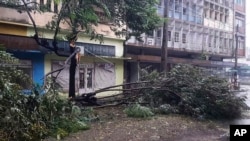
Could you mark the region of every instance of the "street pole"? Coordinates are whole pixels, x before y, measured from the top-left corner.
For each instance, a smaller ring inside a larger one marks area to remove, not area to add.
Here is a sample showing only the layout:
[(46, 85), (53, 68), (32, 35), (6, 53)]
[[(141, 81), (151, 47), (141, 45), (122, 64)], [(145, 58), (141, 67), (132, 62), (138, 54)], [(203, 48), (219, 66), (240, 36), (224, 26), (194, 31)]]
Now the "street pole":
[(235, 69), (234, 76), (234, 89), (238, 89), (239, 84), (238, 86), (237, 82), (238, 80), (237, 79), (238, 71), (237, 67), (238, 63), (237, 65), (238, 61), (238, 31), (239, 27), (237, 23), (236, 30), (236, 35), (235, 33), (236, 43), (235, 54), (235, 56), (234, 60), (235, 58), (234, 71)]
[[(164, 21), (163, 30), (162, 42), (161, 53), (161, 70), (164, 74), (166, 77), (167, 67), (167, 62), (168, 50), (167, 52), (168, 44), (168, 22), (166, 21)], [(168, 0), (164, 0), (164, 18), (167, 18), (168, 16), (168, 4), (169, 4)]]

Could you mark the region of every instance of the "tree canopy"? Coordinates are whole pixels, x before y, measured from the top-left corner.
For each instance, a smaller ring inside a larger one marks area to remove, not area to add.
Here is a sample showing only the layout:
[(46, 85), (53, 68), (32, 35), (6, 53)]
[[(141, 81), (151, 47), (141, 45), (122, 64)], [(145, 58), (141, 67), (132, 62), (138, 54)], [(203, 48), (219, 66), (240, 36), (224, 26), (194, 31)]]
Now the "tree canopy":
[[(0, 6), (7, 6), (15, 8), (21, 12), (25, 12), (26, 11), (29, 15), (37, 34), (37, 29), (36, 24), (33, 18), (30, 13), (33, 11), (40, 11), (38, 12), (50, 11), (51, 6), (51, 2), (53, 1), (55, 5), (61, 5), (61, 7), (55, 14), (51, 21), (47, 24), (47, 28), (54, 29), (54, 40), (56, 40), (57, 36), (60, 31), (60, 23), (67, 23), (70, 27), (71, 35), (80, 32), (90, 35), (92, 39), (98, 39), (102, 40), (103, 35), (97, 33), (93, 27), (98, 25), (98, 23), (104, 23), (110, 26), (111, 29), (115, 32), (117, 36), (125, 36), (128, 40), (130, 36), (134, 36), (139, 37), (143, 33), (147, 33), (160, 26), (163, 22), (162, 18), (157, 15), (157, 8), (158, 0), (47, 0), (47, 4), (37, 3), (34, 1), (29, 2), (29, 3), (25, 0), (6, 0), (1, 2), (0, 1)], [(49, 49), (54, 50), (56, 49), (55, 44), (54, 47), (50, 47)]]
[[(0, 2), (0, 6), (4, 6), (11, 7), (16, 9), (20, 12), (26, 12), (28, 15), (33, 25), (35, 31), (34, 38), (36, 40), (37, 44), (56, 53), (59, 56), (72, 57), (75, 52), (70, 55), (59, 52), (58, 41), (58, 34), (61, 30), (61, 25), (65, 24), (71, 29), (68, 29), (69, 32), (66, 37), (69, 40), (76, 36), (79, 32), (89, 35), (91, 39), (99, 39), (102, 43), (103, 35), (97, 32), (95, 26), (102, 24), (108, 25), (113, 32), (114, 32), (116, 36), (123, 36), (126, 40), (130, 38), (130, 36), (135, 36), (139, 41), (141, 33), (148, 33), (158, 27), (163, 21), (161, 17), (157, 15), (157, 8), (158, 0), (47, 0), (47, 3), (45, 5), (41, 0), (39, 4), (36, 0), (31, 0), (31, 2), (27, 2), (27, 0), (5, 0)], [(39, 37), (38, 30), (35, 19), (32, 16), (32, 12), (42, 12), (51, 11), (51, 5), (54, 1), (54, 15), (51, 19), (45, 26), (55, 32), (54, 33), (52, 44), (51, 44), (45, 39), (40, 39)], [(70, 71), (70, 78), (74, 77), (76, 66)], [(74, 79), (70, 79), (69, 86), (74, 88)]]

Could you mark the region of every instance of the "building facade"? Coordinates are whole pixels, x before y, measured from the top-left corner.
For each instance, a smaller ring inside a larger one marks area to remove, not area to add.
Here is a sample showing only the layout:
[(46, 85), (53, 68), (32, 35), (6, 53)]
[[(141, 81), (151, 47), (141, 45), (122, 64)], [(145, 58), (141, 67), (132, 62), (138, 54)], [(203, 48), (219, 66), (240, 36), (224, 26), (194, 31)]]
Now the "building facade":
[[(90, 40), (89, 36), (80, 33), (76, 45), (81, 48), (81, 60), (77, 67), (76, 78), (76, 89), (78, 94), (90, 92), (109, 86), (123, 83), (124, 74), (123, 61), (124, 63), (123, 50), (123, 43), (124, 39), (116, 37), (114, 33), (110, 29), (108, 25), (100, 23), (96, 28), (96, 32), (104, 35), (104, 43), (100, 44), (100, 41)], [(7, 51), (13, 53), (16, 57), (20, 59), (20, 66), (32, 79), (36, 83), (43, 85), (43, 77), (49, 72), (59, 68), (63, 65), (66, 58), (58, 56), (52, 52), (38, 45), (32, 37), (35, 33), (32, 23), (26, 12), (20, 13), (15, 9), (4, 7), (0, 7), (0, 13), (5, 13), (0, 15), (0, 44), (2, 44), (6, 47)], [(51, 10), (52, 11), (43, 13), (31, 13), (38, 28), (39, 34), (40, 37), (47, 40), (51, 45), (53, 37), (53, 31), (46, 28), (46, 24), (51, 20), (53, 15), (60, 9), (60, 5), (54, 5), (53, 1), (48, 1), (52, 3), (50, 4)], [(69, 82), (69, 68), (65, 68), (58, 76), (57, 81), (63, 88), (64, 92), (68, 92)], [(66, 41), (58, 41), (58, 46), (61, 53), (69, 53), (69, 43)], [(69, 28), (62, 24), (60, 36), (65, 36)], [(39, 3), (46, 4), (47, 0), (35, 0)]]
[[(161, 57), (162, 39), (167, 38), (167, 54), (168, 58), (167, 61), (169, 69), (173, 65), (178, 63), (191, 64), (204, 67), (221, 69), (227, 67), (233, 67), (235, 63), (223, 62), (223, 59), (234, 58), (236, 50), (236, 36), (238, 39), (238, 44), (237, 53), (238, 57), (245, 57), (245, 26), (246, 22), (245, 9), (245, 0), (169, 0), (164, 3), (164, 0), (161, 0), (158, 6), (158, 14), (163, 17), (164, 13), (164, 8), (167, 8), (167, 35), (168, 36), (163, 38), (163, 27), (154, 30), (151, 34), (143, 35), (143, 42), (140, 42), (132, 38), (126, 42), (127, 47), (125, 55), (134, 59), (128, 63), (128, 74), (131, 74), (126, 78), (131, 81), (137, 80), (138, 74), (133, 74), (129, 73), (141, 67), (151, 65), (158, 69), (160, 68)], [(237, 29), (237, 24), (239, 28)]]

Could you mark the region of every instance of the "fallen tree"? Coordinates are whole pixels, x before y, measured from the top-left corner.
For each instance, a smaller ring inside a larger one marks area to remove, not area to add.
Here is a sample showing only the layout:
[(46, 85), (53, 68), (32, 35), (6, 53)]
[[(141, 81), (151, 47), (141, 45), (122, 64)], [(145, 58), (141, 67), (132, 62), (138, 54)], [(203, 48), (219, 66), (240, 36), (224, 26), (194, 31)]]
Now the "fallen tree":
[(246, 108), (247, 106), (245, 102), (246, 97), (237, 96), (234, 92), (230, 91), (229, 84), (227, 80), (218, 76), (208, 74), (206, 70), (204, 69), (189, 65), (177, 65), (165, 76), (155, 71), (149, 73), (146, 69), (142, 70), (141, 74), (142, 74), (141, 80), (144, 81), (145, 80), (152, 81), (152, 86), (158, 89), (148, 89), (144, 91), (140, 101), (149, 102), (151, 107), (156, 109), (160, 112), (167, 113), (177, 113), (199, 118), (211, 118), (216, 119), (229, 118), (235, 118), (241, 115), (242, 109)]

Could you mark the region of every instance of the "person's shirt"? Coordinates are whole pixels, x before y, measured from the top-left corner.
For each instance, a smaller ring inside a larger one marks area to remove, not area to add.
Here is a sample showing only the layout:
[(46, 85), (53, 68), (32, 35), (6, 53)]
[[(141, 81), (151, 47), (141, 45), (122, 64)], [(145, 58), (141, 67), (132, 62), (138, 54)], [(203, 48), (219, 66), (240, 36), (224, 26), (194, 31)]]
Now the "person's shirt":
[[(70, 43), (70, 52), (71, 54), (74, 53), (74, 52), (76, 48), (75, 49), (75, 44)], [(75, 64), (76, 66), (77, 62), (76, 54), (75, 53), (71, 59), (71, 63)]]

